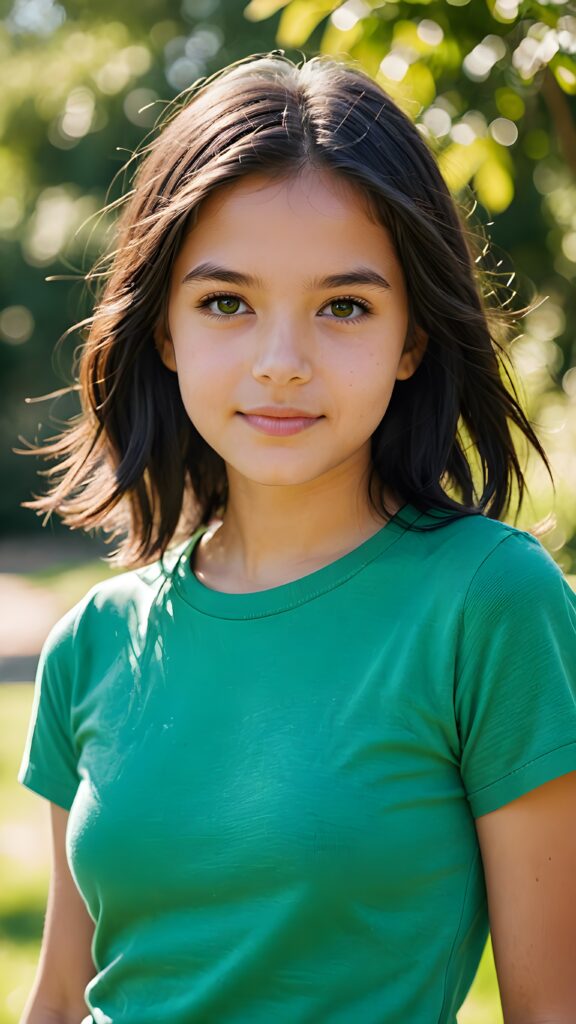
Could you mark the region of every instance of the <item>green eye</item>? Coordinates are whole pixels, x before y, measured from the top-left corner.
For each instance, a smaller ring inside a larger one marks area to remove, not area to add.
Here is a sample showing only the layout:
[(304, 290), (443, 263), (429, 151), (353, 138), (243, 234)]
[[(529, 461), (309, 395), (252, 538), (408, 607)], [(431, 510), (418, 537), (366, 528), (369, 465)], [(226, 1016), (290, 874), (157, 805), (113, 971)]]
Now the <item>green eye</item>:
[[(217, 304), (221, 304), (225, 307), (221, 312), (228, 313), (232, 313), (237, 312), (237, 308), (241, 300), (233, 296), (222, 296), (214, 300)], [(234, 308), (230, 308), (231, 304)]]
[[(336, 311), (336, 316), (340, 318), (340, 313), (346, 314), (346, 312), (350, 312), (350, 308), (357, 304), (350, 300), (344, 299), (337, 299), (330, 303), (331, 307), (340, 307), (347, 307), (347, 309)], [(346, 318), (343, 315), (342, 318)]]

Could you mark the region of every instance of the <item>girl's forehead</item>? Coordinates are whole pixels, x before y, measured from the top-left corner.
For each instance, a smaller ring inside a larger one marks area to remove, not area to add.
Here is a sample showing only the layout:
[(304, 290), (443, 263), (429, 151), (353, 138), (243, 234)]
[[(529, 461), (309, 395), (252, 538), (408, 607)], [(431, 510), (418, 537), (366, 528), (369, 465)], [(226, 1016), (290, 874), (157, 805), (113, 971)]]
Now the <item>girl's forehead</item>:
[(178, 259), (180, 264), (194, 258), (222, 263), (226, 257), (244, 265), (272, 258), (278, 265), (284, 260), (308, 266), (318, 258), (348, 263), (382, 259), (389, 263), (396, 261), (397, 257), (390, 235), (384, 225), (376, 221), (367, 205), (366, 197), (359, 187), (328, 171), (314, 170), (281, 178), (254, 174), (215, 190), (198, 206), (193, 223), (184, 240)]
[(311, 216), (314, 212), (318, 215), (336, 219), (369, 218), (367, 200), (361, 188), (335, 172), (324, 168), (305, 167), (302, 171), (288, 175), (250, 174), (239, 180), (219, 187), (199, 205), (196, 224), (217, 218), (228, 219), (233, 211), (239, 214), (246, 212), (252, 215), (266, 217), (272, 212)]
[(172, 278), (173, 295), (196, 288), (208, 288), (218, 282), (220, 288), (247, 288), (266, 292), (272, 288), (282, 295), (288, 289), (296, 289), (312, 296), (317, 291), (367, 285), (379, 289), (373, 293), (375, 297), (391, 289), (393, 294), (399, 295), (405, 292), (404, 272), (393, 245), (380, 228), (370, 224), (371, 234), (366, 231), (335, 230), (334, 222), (328, 222), (330, 227), (321, 227), (304, 236), (295, 217), (283, 237), (279, 236), (280, 223), (274, 220), (256, 226), (247, 221), (227, 227), (225, 232), (191, 232), (184, 241), (173, 269)]

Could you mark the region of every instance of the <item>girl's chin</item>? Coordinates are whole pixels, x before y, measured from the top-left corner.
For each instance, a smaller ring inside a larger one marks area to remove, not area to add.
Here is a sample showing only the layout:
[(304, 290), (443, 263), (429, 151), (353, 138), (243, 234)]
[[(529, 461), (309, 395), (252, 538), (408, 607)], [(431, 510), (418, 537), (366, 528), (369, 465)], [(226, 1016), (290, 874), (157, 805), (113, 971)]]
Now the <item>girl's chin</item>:
[(319, 479), (328, 472), (329, 468), (306, 468), (302, 465), (280, 466), (277, 457), (269, 460), (268, 464), (262, 461), (248, 465), (240, 465), (226, 462), (228, 476), (248, 482), (264, 486), (294, 486), (303, 485)]

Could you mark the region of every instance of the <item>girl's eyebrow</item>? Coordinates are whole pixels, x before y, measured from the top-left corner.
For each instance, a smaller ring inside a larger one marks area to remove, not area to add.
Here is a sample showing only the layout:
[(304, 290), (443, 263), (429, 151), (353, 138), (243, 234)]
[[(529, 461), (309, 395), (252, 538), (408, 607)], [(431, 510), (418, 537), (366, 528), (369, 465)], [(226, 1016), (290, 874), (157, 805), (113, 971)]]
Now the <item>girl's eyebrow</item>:
[[(391, 288), (389, 282), (378, 272), (368, 267), (360, 266), (342, 273), (329, 275), (323, 278), (315, 278), (305, 283), (305, 290), (310, 291), (344, 286), (369, 285), (386, 290)], [(208, 262), (204, 262), (189, 270), (182, 280), (182, 284), (192, 281), (217, 280), (235, 285), (264, 289), (265, 285), (260, 277), (243, 273)]]

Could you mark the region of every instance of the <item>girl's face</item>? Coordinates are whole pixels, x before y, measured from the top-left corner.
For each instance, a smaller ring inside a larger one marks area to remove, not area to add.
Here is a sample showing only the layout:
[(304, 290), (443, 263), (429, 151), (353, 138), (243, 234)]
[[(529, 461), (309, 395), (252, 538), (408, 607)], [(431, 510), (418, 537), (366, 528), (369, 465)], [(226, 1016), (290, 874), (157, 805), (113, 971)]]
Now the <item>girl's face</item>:
[[(409, 319), (404, 276), (387, 231), (367, 217), (361, 197), (348, 182), (328, 172), (308, 169), (298, 177), (278, 182), (256, 174), (219, 189), (205, 200), (175, 262), (168, 300), (169, 339), (159, 327), (154, 334), (164, 365), (177, 372), (183, 403), (200, 436), (224, 459), (229, 472), (263, 485), (301, 485), (351, 466), (366, 468), (370, 461), (370, 438), (385, 414), (396, 379), (411, 377), (423, 355), (427, 336), (418, 328), (410, 351), (403, 353)], [(310, 418), (299, 422), (247, 418), (250, 411), (262, 406), (292, 407)]]

